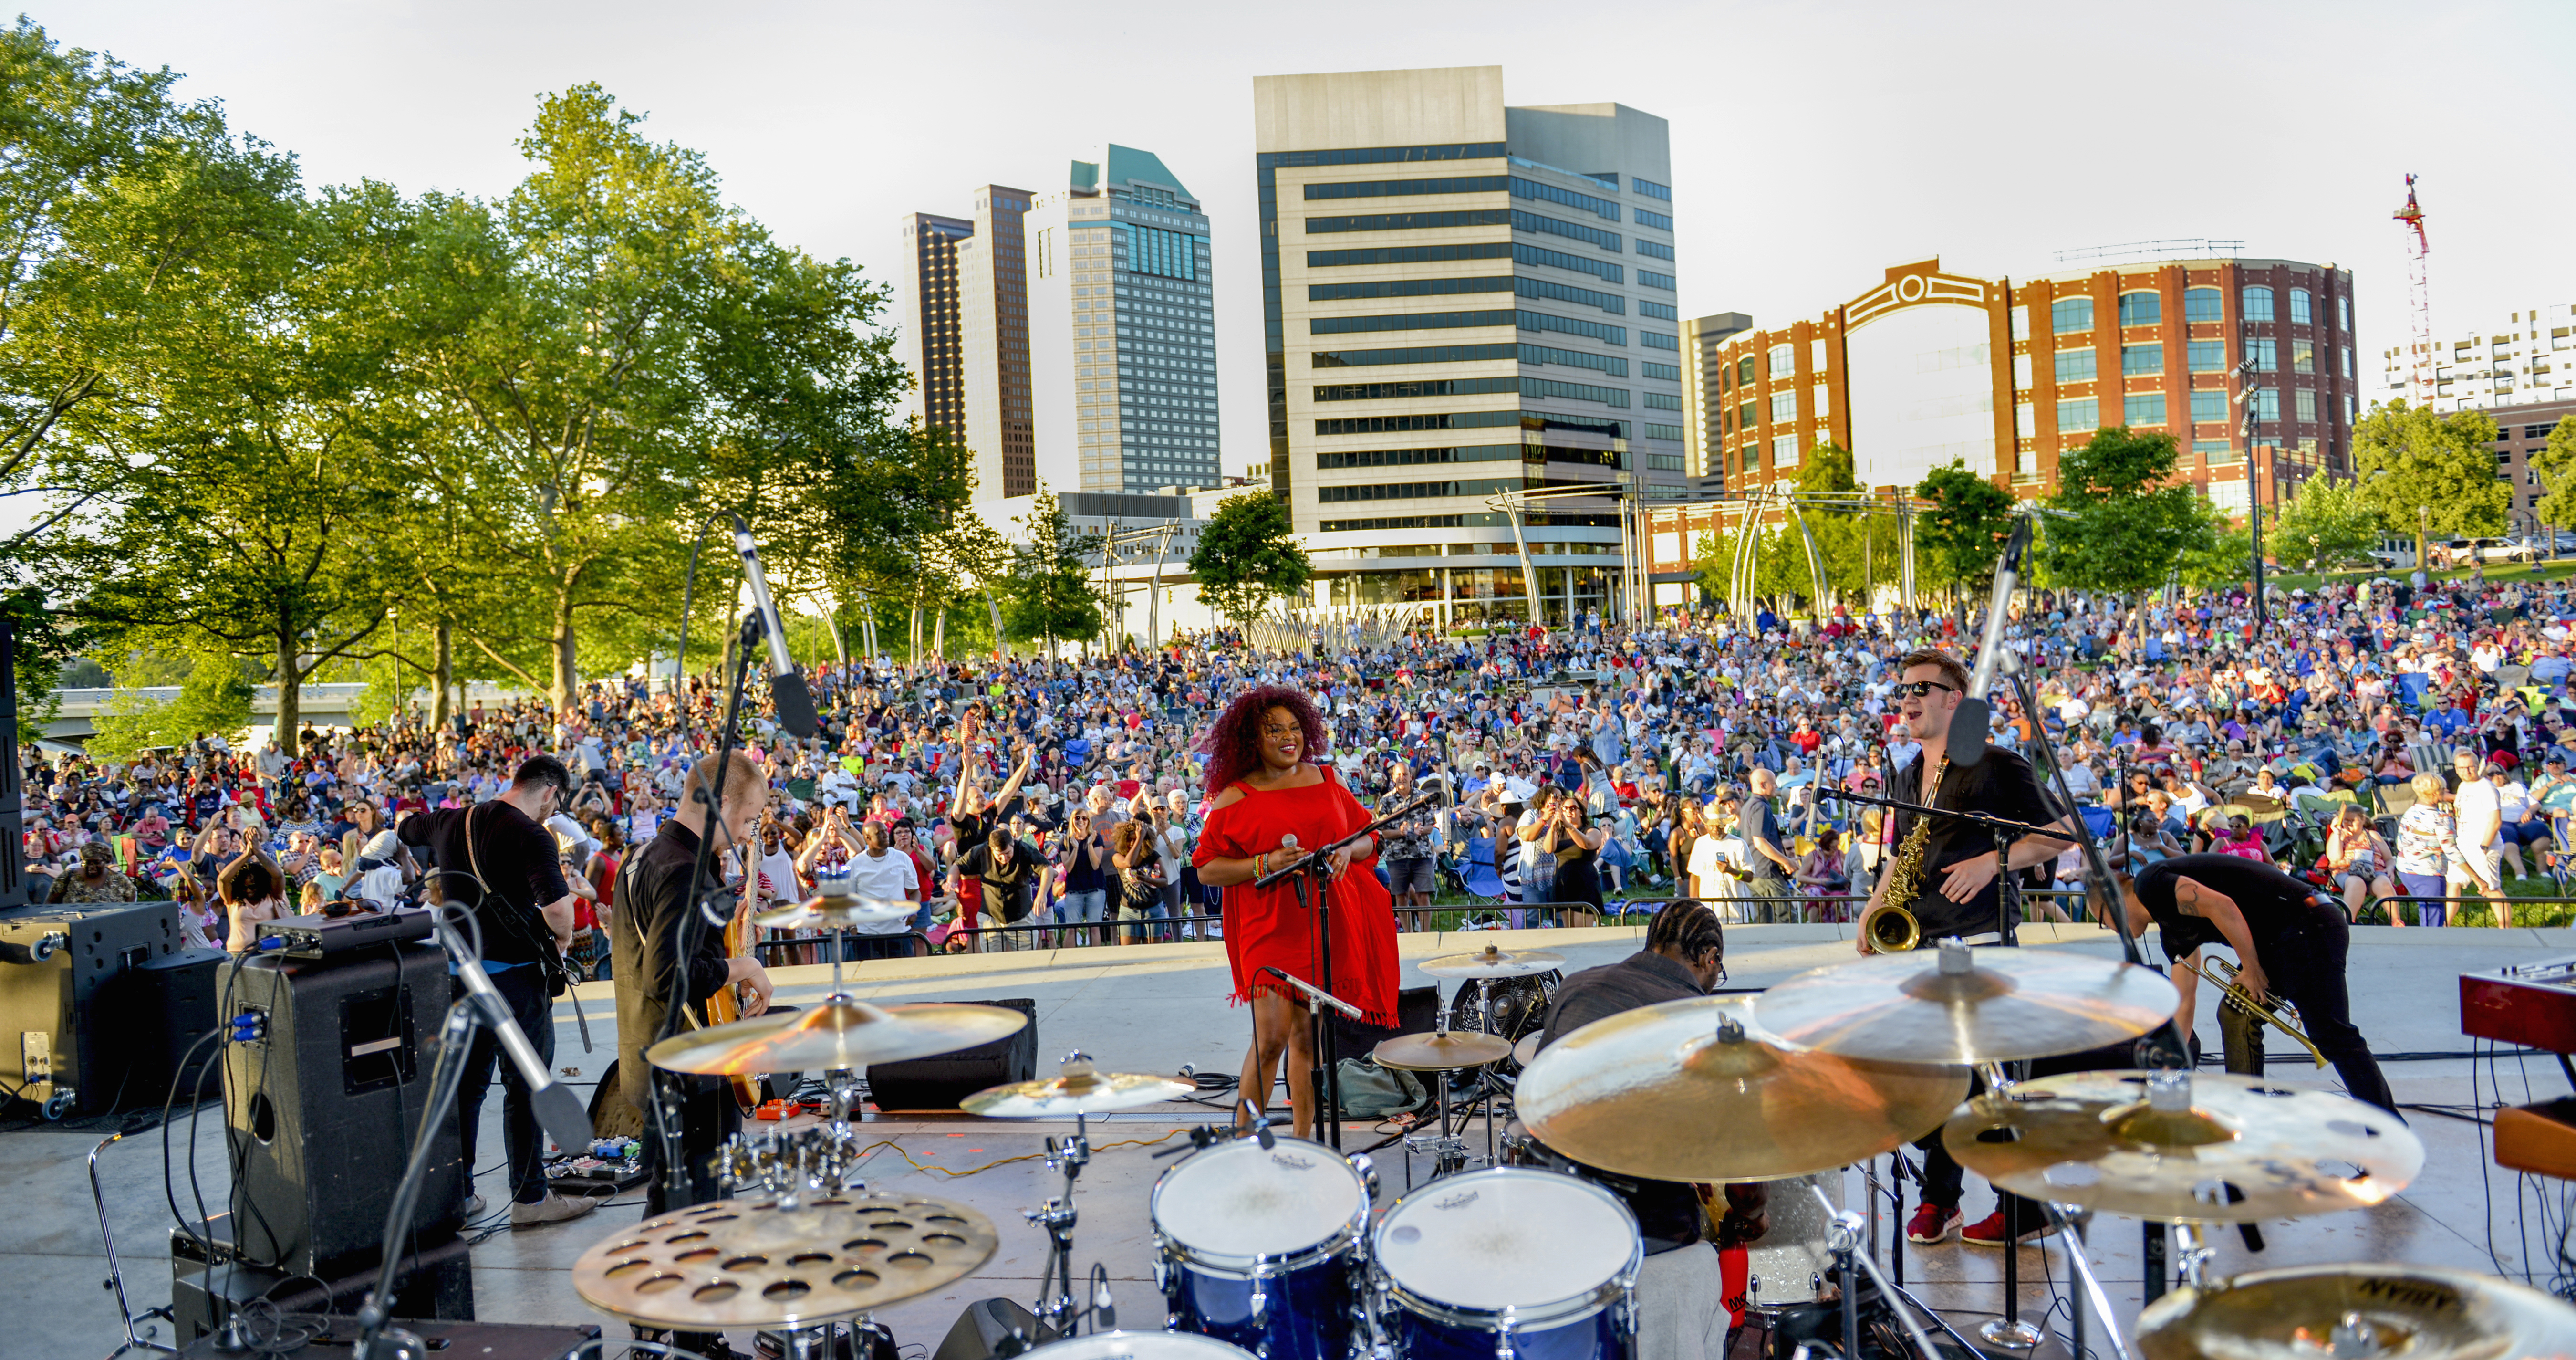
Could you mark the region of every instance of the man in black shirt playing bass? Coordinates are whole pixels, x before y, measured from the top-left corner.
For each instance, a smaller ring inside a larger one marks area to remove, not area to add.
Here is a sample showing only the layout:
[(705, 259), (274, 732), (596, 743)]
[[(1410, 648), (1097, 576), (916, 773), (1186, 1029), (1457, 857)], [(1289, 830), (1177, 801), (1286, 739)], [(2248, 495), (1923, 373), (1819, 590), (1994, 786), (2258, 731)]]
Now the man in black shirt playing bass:
[[(574, 890), (564, 876), (557, 840), (541, 824), (569, 799), (573, 782), (564, 764), (542, 754), (522, 763), (510, 788), (490, 802), (414, 815), (402, 823), (397, 837), (406, 851), (425, 849), (431, 860), (425, 887), (435, 896), (471, 911), (479, 934), (483, 967), (542, 1061), (551, 1066), (556, 1046), (550, 973), (573, 934)], [(504, 1090), (503, 1135), (510, 1176), (514, 1228), (578, 1217), (601, 1201), (552, 1194), (543, 1173), (541, 1134), (525, 1083), (515, 1065), (498, 1064)], [(462, 1154), (469, 1171), (474, 1166), (481, 1109), (499, 1056), (498, 1035), (478, 1027), (467, 1054), (459, 1100)], [(479, 1194), (468, 1200), (467, 1218), (479, 1218), (484, 1207)]]
[(2237, 954), (2241, 969), (2238, 980), (2259, 1003), (2276, 994), (2296, 1007), (2302, 1028), (2334, 1067), (2352, 1097), (2396, 1113), (2390, 1088), (2350, 1014), (2346, 972), (2350, 926), (2341, 904), (2271, 865), (2231, 855), (2190, 853), (2153, 863), (2122, 883), (2132, 933), (2142, 933), (2151, 921), (2158, 927), (2187, 1022), (2192, 1012), (2196, 979), (2187, 962), (2204, 945), (2225, 945)]

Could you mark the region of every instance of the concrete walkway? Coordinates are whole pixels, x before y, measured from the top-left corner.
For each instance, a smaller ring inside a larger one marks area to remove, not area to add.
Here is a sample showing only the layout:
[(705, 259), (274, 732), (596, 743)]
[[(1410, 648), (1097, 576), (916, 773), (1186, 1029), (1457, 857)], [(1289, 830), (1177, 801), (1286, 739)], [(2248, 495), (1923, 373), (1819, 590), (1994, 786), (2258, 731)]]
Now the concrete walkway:
[[(850, 991), (876, 1001), (1033, 999), (1044, 1071), (1077, 1046), (1111, 1070), (1236, 1072), (1250, 1034), (1247, 1012), (1229, 1005), (1223, 944), (1205, 942), (872, 962), (849, 969)], [(2544, 1201), (2555, 1214), (2561, 1188), (2494, 1169), (2475, 1123), (2433, 1112), (2408, 1112), (2429, 1153), (2425, 1172), (2406, 1192), (2371, 1210), (2265, 1227), (2269, 1250), (2251, 1258), (2230, 1232), (2217, 1243), (2225, 1267), (2393, 1259), (2548, 1276), (2558, 1243), (2541, 1240)], [(121, 1339), (82, 1160), (113, 1126), (83, 1131), (37, 1125), (0, 1133), (0, 1177), (11, 1211), (0, 1222), (0, 1271), (20, 1303), (0, 1330), (0, 1356), (103, 1356)], [(1001, 1228), (1002, 1249), (975, 1278), (880, 1312), (902, 1343), (934, 1346), (967, 1302), (998, 1294), (1029, 1301), (1045, 1256), (1043, 1237), (1020, 1217), (1056, 1190), (1036, 1155), (1066, 1126), (959, 1119), (878, 1121), (872, 1185), (964, 1200)], [(2460, 1054), (2474, 1047), (2458, 1034), (2457, 975), (2576, 952), (2576, 930), (2434, 930), (2358, 929), (2351, 976), (2357, 1021), (2380, 1054)], [(1109, 1147), (1222, 1117), (1215, 1109), (1177, 1104), (1093, 1123), (1096, 1158), (1081, 1184), (1078, 1264), (1106, 1263), (1126, 1326), (1159, 1323), (1148, 1193), (1171, 1162), (1142, 1147)], [(478, 1314), (492, 1321), (599, 1321), (571, 1291), (569, 1263), (641, 1211), (631, 1199), (567, 1224), (494, 1236), (473, 1249)], [(101, 1160), (110, 1217), (137, 1307), (166, 1303), (171, 1288), (161, 1132), (115, 1145)], [(2456, 1109), (2494, 1100), (2499, 1082), (2511, 1102), (2555, 1097), (2566, 1087), (2553, 1060), (2510, 1056), (2389, 1061), (2399, 1100)], [(1561, 951), (1574, 969), (1614, 961), (1641, 946), (1641, 926), (1401, 936), (1406, 986), (1422, 984), (1421, 960), (1486, 946)], [(1847, 926), (1731, 927), (1728, 986), (1761, 987), (1852, 956)], [(1907, 1252), (1906, 1276), (1963, 1317), (1999, 1308), (2000, 1253), (1956, 1244)], [(557, 1007), (557, 1063), (591, 1081), (614, 1055), (613, 989), (594, 983), (579, 990), (595, 1050), (584, 1055), (568, 1004)], [(2097, 1261), (2124, 1313), (2135, 1309), (2142, 1278), (2135, 1225), (2105, 1216), (2090, 1229)], [(2066, 1267), (2054, 1247), (2021, 1249), (2022, 1308), (2035, 1316), (2065, 1287)], [(227, 1195), (219, 1104), (200, 1113), (193, 1162), (210, 1206)], [(2113, 955), (2117, 943), (2097, 928), (2031, 926), (2025, 944)], [(829, 967), (776, 969), (781, 1001), (813, 1002), (828, 990)], [(169, 1130), (175, 1198), (192, 1212), (188, 1118)], [(2288, 1041), (2275, 1037), (2273, 1077), (2288, 1084), (2333, 1087), (2332, 1072), (2282, 1063)], [(1400, 1148), (1375, 1155), (1390, 1197), (1407, 1183)], [(486, 1104), (486, 1162), (500, 1146), (498, 1095)], [(2199, 1034), (2215, 1049), (2214, 997), (2203, 987)], [(1972, 1180), (1966, 1208), (1972, 1222), (1990, 1209), (1992, 1196)], [(496, 1165), (477, 1184), (496, 1206), (508, 1195)], [(1353, 1126), (1346, 1141), (1354, 1150), (1380, 1140), (1370, 1129)]]

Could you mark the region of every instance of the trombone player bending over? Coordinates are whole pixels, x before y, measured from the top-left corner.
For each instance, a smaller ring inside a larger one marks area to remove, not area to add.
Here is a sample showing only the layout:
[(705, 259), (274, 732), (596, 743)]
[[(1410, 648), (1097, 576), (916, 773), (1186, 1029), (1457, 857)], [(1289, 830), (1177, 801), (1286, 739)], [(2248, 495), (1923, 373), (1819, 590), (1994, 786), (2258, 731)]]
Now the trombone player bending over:
[(2157, 862), (2120, 881), (2132, 932), (2142, 932), (2150, 920), (2160, 928), (2162, 945), (2181, 996), (2183, 1022), (2189, 1027), (2197, 979), (2188, 962), (2201, 947), (2218, 943), (2234, 950), (2241, 964), (2238, 980), (2258, 1006), (2277, 996), (2295, 1006), (2310, 1041), (2335, 1068), (2351, 1097), (2396, 1113), (2390, 1089), (2364, 1038), (2350, 1020), (2346, 971), (2350, 926), (2340, 903), (2271, 865), (2229, 855), (2192, 853)]
[[(1960, 820), (1893, 810), (1892, 851), (1886, 856), (1856, 943), (1860, 953), (1870, 954), (1956, 936), (1972, 944), (1996, 942), (1999, 896), (1994, 836), (1988, 829)], [(1913, 761), (1898, 769), (1887, 796), (1941, 809), (1975, 812), (2034, 825), (2054, 825), (2060, 816), (2044, 797), (2030, 763), (2017, 754), (1990, 746), (1976, 765), (1951, 763), (1952, 719), (1970, 681), (1967, 667), (1944, 651), (1924, 648), (1902, 657), (1895, 697), (1903, 721), (1921, 746)], [(2011, 845), (2008, 864), (2017, 871), (2055, 859), (2072, 841), (2027, 835)], [(1892, 906), (1911, 915), (1913, 928), (1883, 909)]]

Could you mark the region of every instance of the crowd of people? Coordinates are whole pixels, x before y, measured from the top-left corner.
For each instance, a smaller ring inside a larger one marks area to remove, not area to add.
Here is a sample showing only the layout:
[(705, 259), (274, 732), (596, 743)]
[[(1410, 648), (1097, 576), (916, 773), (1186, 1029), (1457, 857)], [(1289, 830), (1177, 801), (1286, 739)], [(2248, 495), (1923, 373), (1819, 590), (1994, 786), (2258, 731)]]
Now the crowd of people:
[[(1390, 828), (1376, 868), (1408, 926), (1446, 909), (1480, 922), (1575, 921), (1673, 897), (1710, 900), (1728, 920), (1848, 919), (1887, 849), (1880, 812), (1843, 795), (1875, 795), (1912, 743), (1892, 694), (1894, 659), (1916, 643), (1973, 649), (1975, 621), (1929, 611), (1760, 627), (1674, 610), (1634, 628), (1600, 618), (1480, 635), (1322, 633), (1302, 652), (1261, 652), (1224, 633), (1066, 662), (1020, 656), (927, 666), (823, 665), (811, 676), (826, 731), (800, 743), (754, 704), (741, 734), (768, 774), (757, 848), (731, 867), (749, 909), (804, 896), (840, 876), (864, 896), (917, 902), (869, 951), (1122, 944), (1219, 934), (1218, 894), (1191, 865), (1205, 822), (1205, 736), (1216, 711), (1249, 685), (1284, 684), (1311, 696), (1342, 783), (1370, 808), (1434, 801)], [(2036, 707), (1997, 687), (1993, 742), (2027, 751), (2044, 728), (2115, 859), (2132, 867), (2199, 850), (2262, 858), (2333, 888), (2357, 920), (2442, 925), (2471, 897), (2506, 924), (2512, 879), (2556, 875), (2575, 788), (2576, 702), (2568, 693), (2576, 602), (2561, 584), (2474, 581), (2344, 584), (2274, 599), (2262, 626), (2242, 591), (2145, 606), (2036, 592), (2007, 629)], [(575, 781), (567, 806), (548, 821), (581, 904), (575, 954), (601, 969), (618, 864), (666, 825), (691, 762), (714, 747), (722, 687), (623, 677), (589, 682), (562, 711), (533, 696), (424, 712), (242, 748), (215, 734), (119, 763), (27, 745), (25, 857), (43, 899), (68, 903), (170, 896), (209, 943), (241, 945), (260, 920), (352, 901), (391, 904), (427, 890), (397, 831), (412, 816), (499, 798), (531, 755), (556, 755)], [(771, 962), (819, 960), (821, 944), (772, 940)]]

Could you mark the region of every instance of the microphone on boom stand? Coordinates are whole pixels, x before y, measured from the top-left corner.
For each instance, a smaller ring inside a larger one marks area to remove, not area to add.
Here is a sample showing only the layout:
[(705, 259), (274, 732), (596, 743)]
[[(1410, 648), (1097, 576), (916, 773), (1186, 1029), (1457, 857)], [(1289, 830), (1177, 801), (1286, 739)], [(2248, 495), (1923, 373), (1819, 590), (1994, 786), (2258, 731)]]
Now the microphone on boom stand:
[(813, 738), (820, 733), (820, 724), (808, 686), (790, 657), (778, 611), (768, 586), (753, 536), (739, 516), (732, 518), (736, 546), (744, 562), (746, 577), (763, 623), (770, 660), (772, 696), (780, 725), (799, 738)]
[(2016, 590), (2021, 559), (2031, 539), (2031, 520), (2018, 517), (2008, 537), (1995, 574), (1990, 602), (1966, 693), (1954, 710), (1950, 721), (1947, 752), (1952, 765), (1976, 766), (1985, 758), (1992, 714), (1986, 696), (1997, 674), (2009, 606)]

